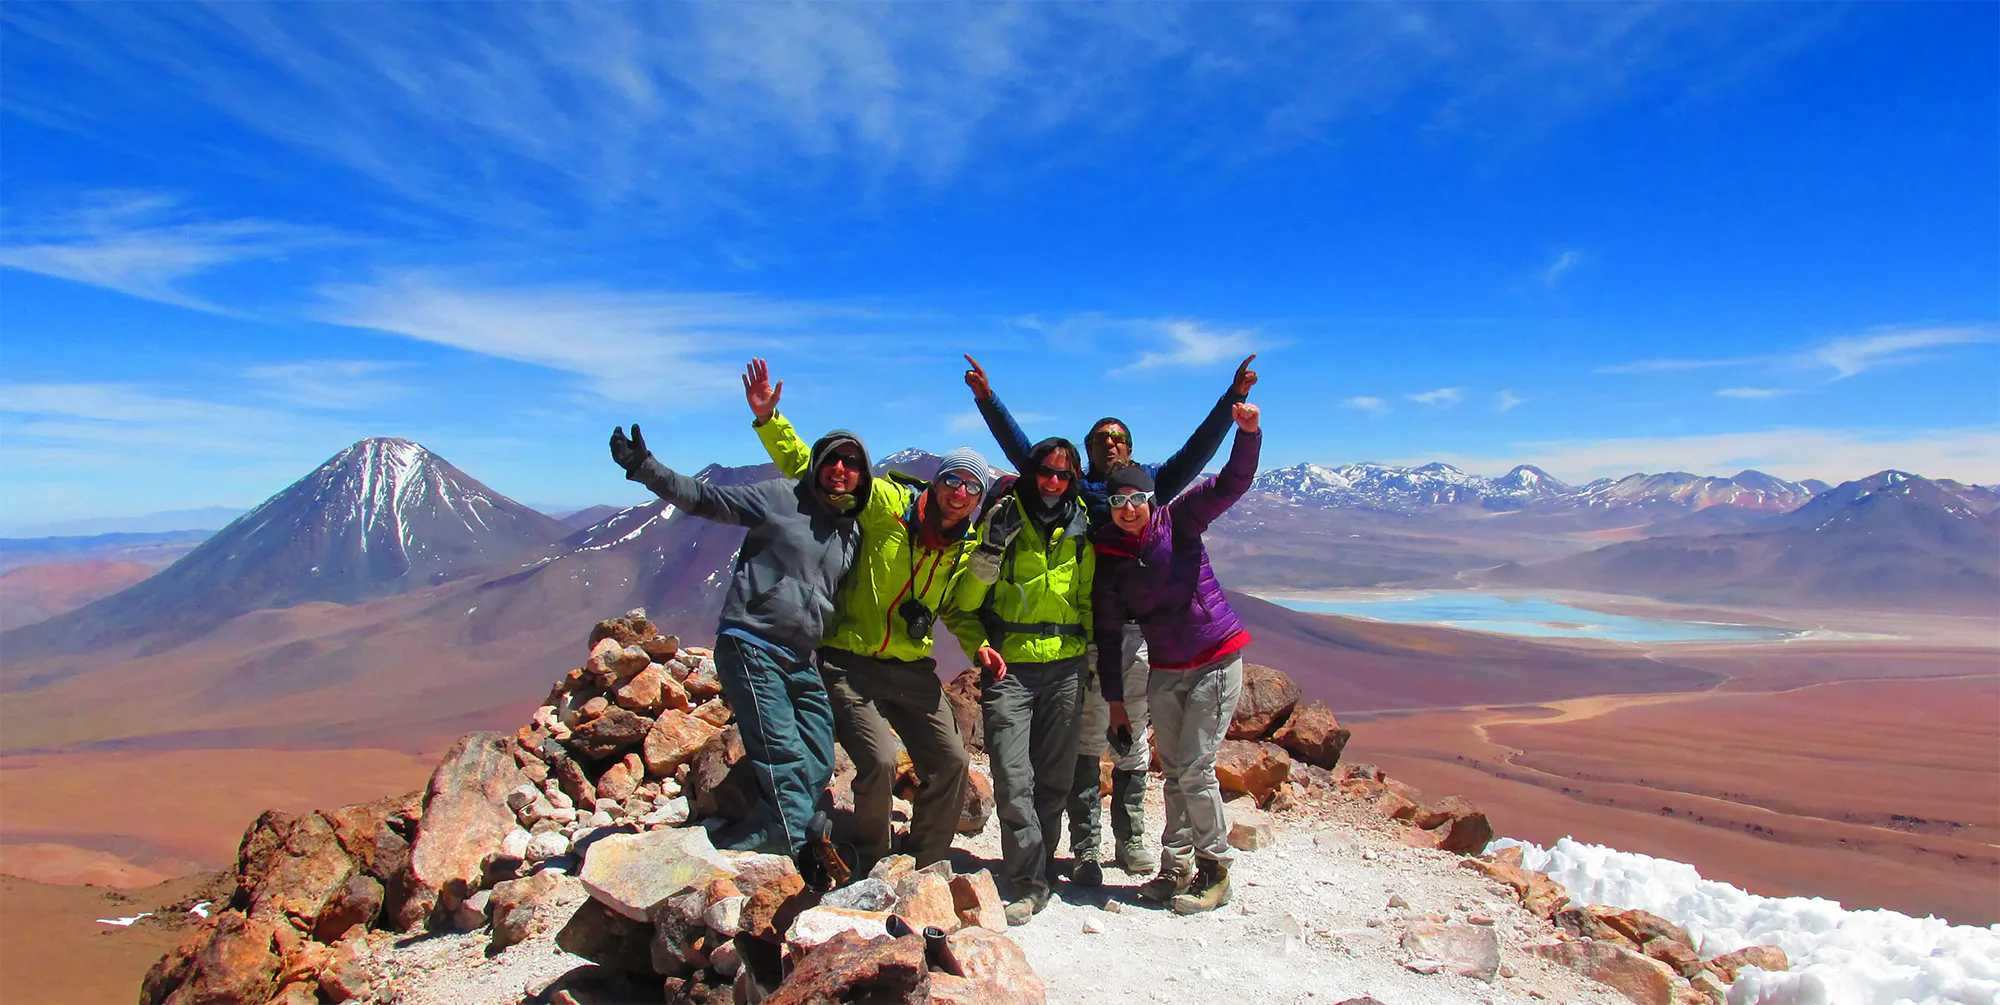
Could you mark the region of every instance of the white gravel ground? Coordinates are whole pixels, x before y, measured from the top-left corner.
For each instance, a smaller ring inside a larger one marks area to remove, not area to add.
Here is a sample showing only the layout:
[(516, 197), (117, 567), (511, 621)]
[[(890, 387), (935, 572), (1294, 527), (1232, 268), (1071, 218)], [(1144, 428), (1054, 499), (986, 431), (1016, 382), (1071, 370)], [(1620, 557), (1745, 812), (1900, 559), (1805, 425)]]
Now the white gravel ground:
[[(1105, 886), (1095, 890), (1060, 886), (1055, 901), (1029, 924), (1010, 931), (1047, 983), (1051, 1005), (1198, 1001), (1218, 1005), (1288, 1003), (1330, 1004), (1368, 995), (1390, 1005), (1528, 1005), (1535, 1002), (1626, 1005), (1626, 1000), (1609, 989), (1529, 955), (1523, 946), (1552, 939), (1550, 926), (1520, 909), (1496, 884), (1456, 866), (1457, 856), (1402, 845), (1398, 829), (1358, 802), (1308, 806), (1274, 821), (1278, 840), (1269, 848), (1239, 855), (1233, 873), (1234, 901), (1214, 914), (1184, 918), (1135, 902), (1131, 891), (1144, 879), (1107, 868)], [(524, 1001), (523, 988), (588, 962), (555, 949), (552, 929), (489, 959), (486, 932), (410, 939), (379, 936), (375, 944), (389, 985), (377, 1000), (405, 1005), (494, 1005)], [(1409, 922), (1491, 917), (1501, 939), (1502, 976), (1491, 984), (1451, 974), (1422, 975), (1409, 970), (1399, 941)], [(958, 840), (960, 871), (998, 864), (998, 831), (991, 823), (982, 834)], [(1157, 779), (1147, 800), (1149, 824), (1160, 821)], [(581, 888), (573, 883), (565, 896), (580, 902)], [(1389, 907), (1392, 896), (1409, 906)]]

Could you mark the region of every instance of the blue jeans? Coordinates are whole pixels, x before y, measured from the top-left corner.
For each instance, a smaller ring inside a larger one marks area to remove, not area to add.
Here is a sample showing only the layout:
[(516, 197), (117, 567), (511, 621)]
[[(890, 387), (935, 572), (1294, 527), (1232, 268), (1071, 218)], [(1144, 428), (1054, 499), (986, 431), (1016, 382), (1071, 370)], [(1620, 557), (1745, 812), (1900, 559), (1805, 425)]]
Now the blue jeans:
[(766, 649), (726, 635), (717, 639), (715, 654), (718, 679), (736, 717), (747, 760), (751, 761), (763, 798), (745, 823), (741, 836), (727, 843), (738, 850), (780, 850), (796, 856), (806, 844), (806, 828), (831, 778), (834, 740), (833, 708), (819, 672), (808, 660), (790, 661)]

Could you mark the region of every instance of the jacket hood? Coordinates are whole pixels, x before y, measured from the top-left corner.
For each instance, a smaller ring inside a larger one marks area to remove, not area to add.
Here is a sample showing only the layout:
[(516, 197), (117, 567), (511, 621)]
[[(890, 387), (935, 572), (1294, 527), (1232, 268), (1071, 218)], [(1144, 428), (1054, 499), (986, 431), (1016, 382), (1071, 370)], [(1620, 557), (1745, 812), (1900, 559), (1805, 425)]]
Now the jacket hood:
[[(858, 435), (848, 429), (835, 429), (823, 435), (812, 445), (809, 464), (804, 479), (814, 497), (836, 513), (846, 514), (854, 512), (868, 500), (872, 485), (872, 461), (865, 445)], [(852, 495), (855, 504), (846, 507), (838, 506), (820, 485), (818, 472), (832, 452), (842, 444), (852, 444), (860, 453), (863, 465), (858, 484)]]

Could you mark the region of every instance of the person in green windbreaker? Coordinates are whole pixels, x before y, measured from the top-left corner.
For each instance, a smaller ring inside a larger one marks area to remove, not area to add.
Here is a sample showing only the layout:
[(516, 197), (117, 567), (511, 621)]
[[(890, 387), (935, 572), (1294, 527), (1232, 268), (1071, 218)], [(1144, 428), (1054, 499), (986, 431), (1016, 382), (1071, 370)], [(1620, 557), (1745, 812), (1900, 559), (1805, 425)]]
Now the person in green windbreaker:
[(1009, 925), (1023, 925), (1046, 905), (1052, 893), (1054, 852), (1060, 839), (1064, 806), (1075, 777), (1082, 675), (1093, 624), (1091, 601), (1096, 555), (1088, 540), (1088, 518), (1079, 497), (1080, 453), (1069, 441), (1051, 437), (1028, 450), (1029, 463), (1010, 492), (989, 504), (965, 571), (944, 614), (948, 626), (983, 672), (981, 697), (986, 746), (992, 770), (1002, 842), (1003, 866), (1013, 894), (1005, 913)]
[[(943, 859), (948, 854), (967, 793), (969, 757), (937, 675), (932, 655), (934, 614), (950, 599), (970, 550), (970, 529), (991, 475), (984, 458), (968, 447), (945, 454), (934, 479), (928, 484), (893, 473), (869, 481), (857, 512), (862, 535), (853, 565), (834, 599), (834, 613), (819, 647), (820, 669), (833, 705), (836, 736), (855, 764), (854, 792), (859, 873), (891, 852), (891, 804), (900, 736), (920, 781), (903, 850), (922, 867)], [(765, 360), (755, 359), (742, 378), (757, 434), (782, 474), (795, 477), (810, 464), (810, 447), (777, 410), (783, 382), (772, 385)]]

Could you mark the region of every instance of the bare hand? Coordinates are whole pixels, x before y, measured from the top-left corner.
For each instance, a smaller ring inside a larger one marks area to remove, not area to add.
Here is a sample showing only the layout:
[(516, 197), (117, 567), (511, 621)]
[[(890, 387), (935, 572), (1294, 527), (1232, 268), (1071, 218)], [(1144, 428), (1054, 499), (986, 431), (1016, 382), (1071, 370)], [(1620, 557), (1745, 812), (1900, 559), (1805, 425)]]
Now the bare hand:
[(1237, 369), (1231, 391), (1238, 396), (1247, 396), (1251, 389), (1258, 382), (1258, 374), (1249, 367), (1256, 357), (1254, 353), (1244, 359)]
[(1005, 679), (1007, 672), (1007, 666), (1006, 662), (999, 652), (990, 646), (981, 646), (977, 653), (977, 658), (981, 665), (992, 674), (992, 678), (996, 681)]
[(747, 366), (742, 379), (747, 401), (759, 426), (768, 421), (775, 413), (782, 391), (782, 380), (773, 386), (769, 379), (769, 369), (766, 361), (760, 358), (753, 358)]
[(986, 373), (983, 369), (969, 354), (963, 355), (970, 367), (965, 373), (964, 378), (966, 384), (973, 392), (977, 400), (984, 400), (990, 398), (992, 394)]
[(1131, 726), (1130, 720), (1123, 701), (1108, 703), (1109, 716), (1108, 723), (1110, 732), (1116, 732), (1122, 729), (1129, 731)]
[(1260, 411), (1258, 406), (1245, 402), (1233, 405), (1233, 417), (1238, 428), (1244, 432), (1253, 433), (1259, 431), (1259, 423)]

